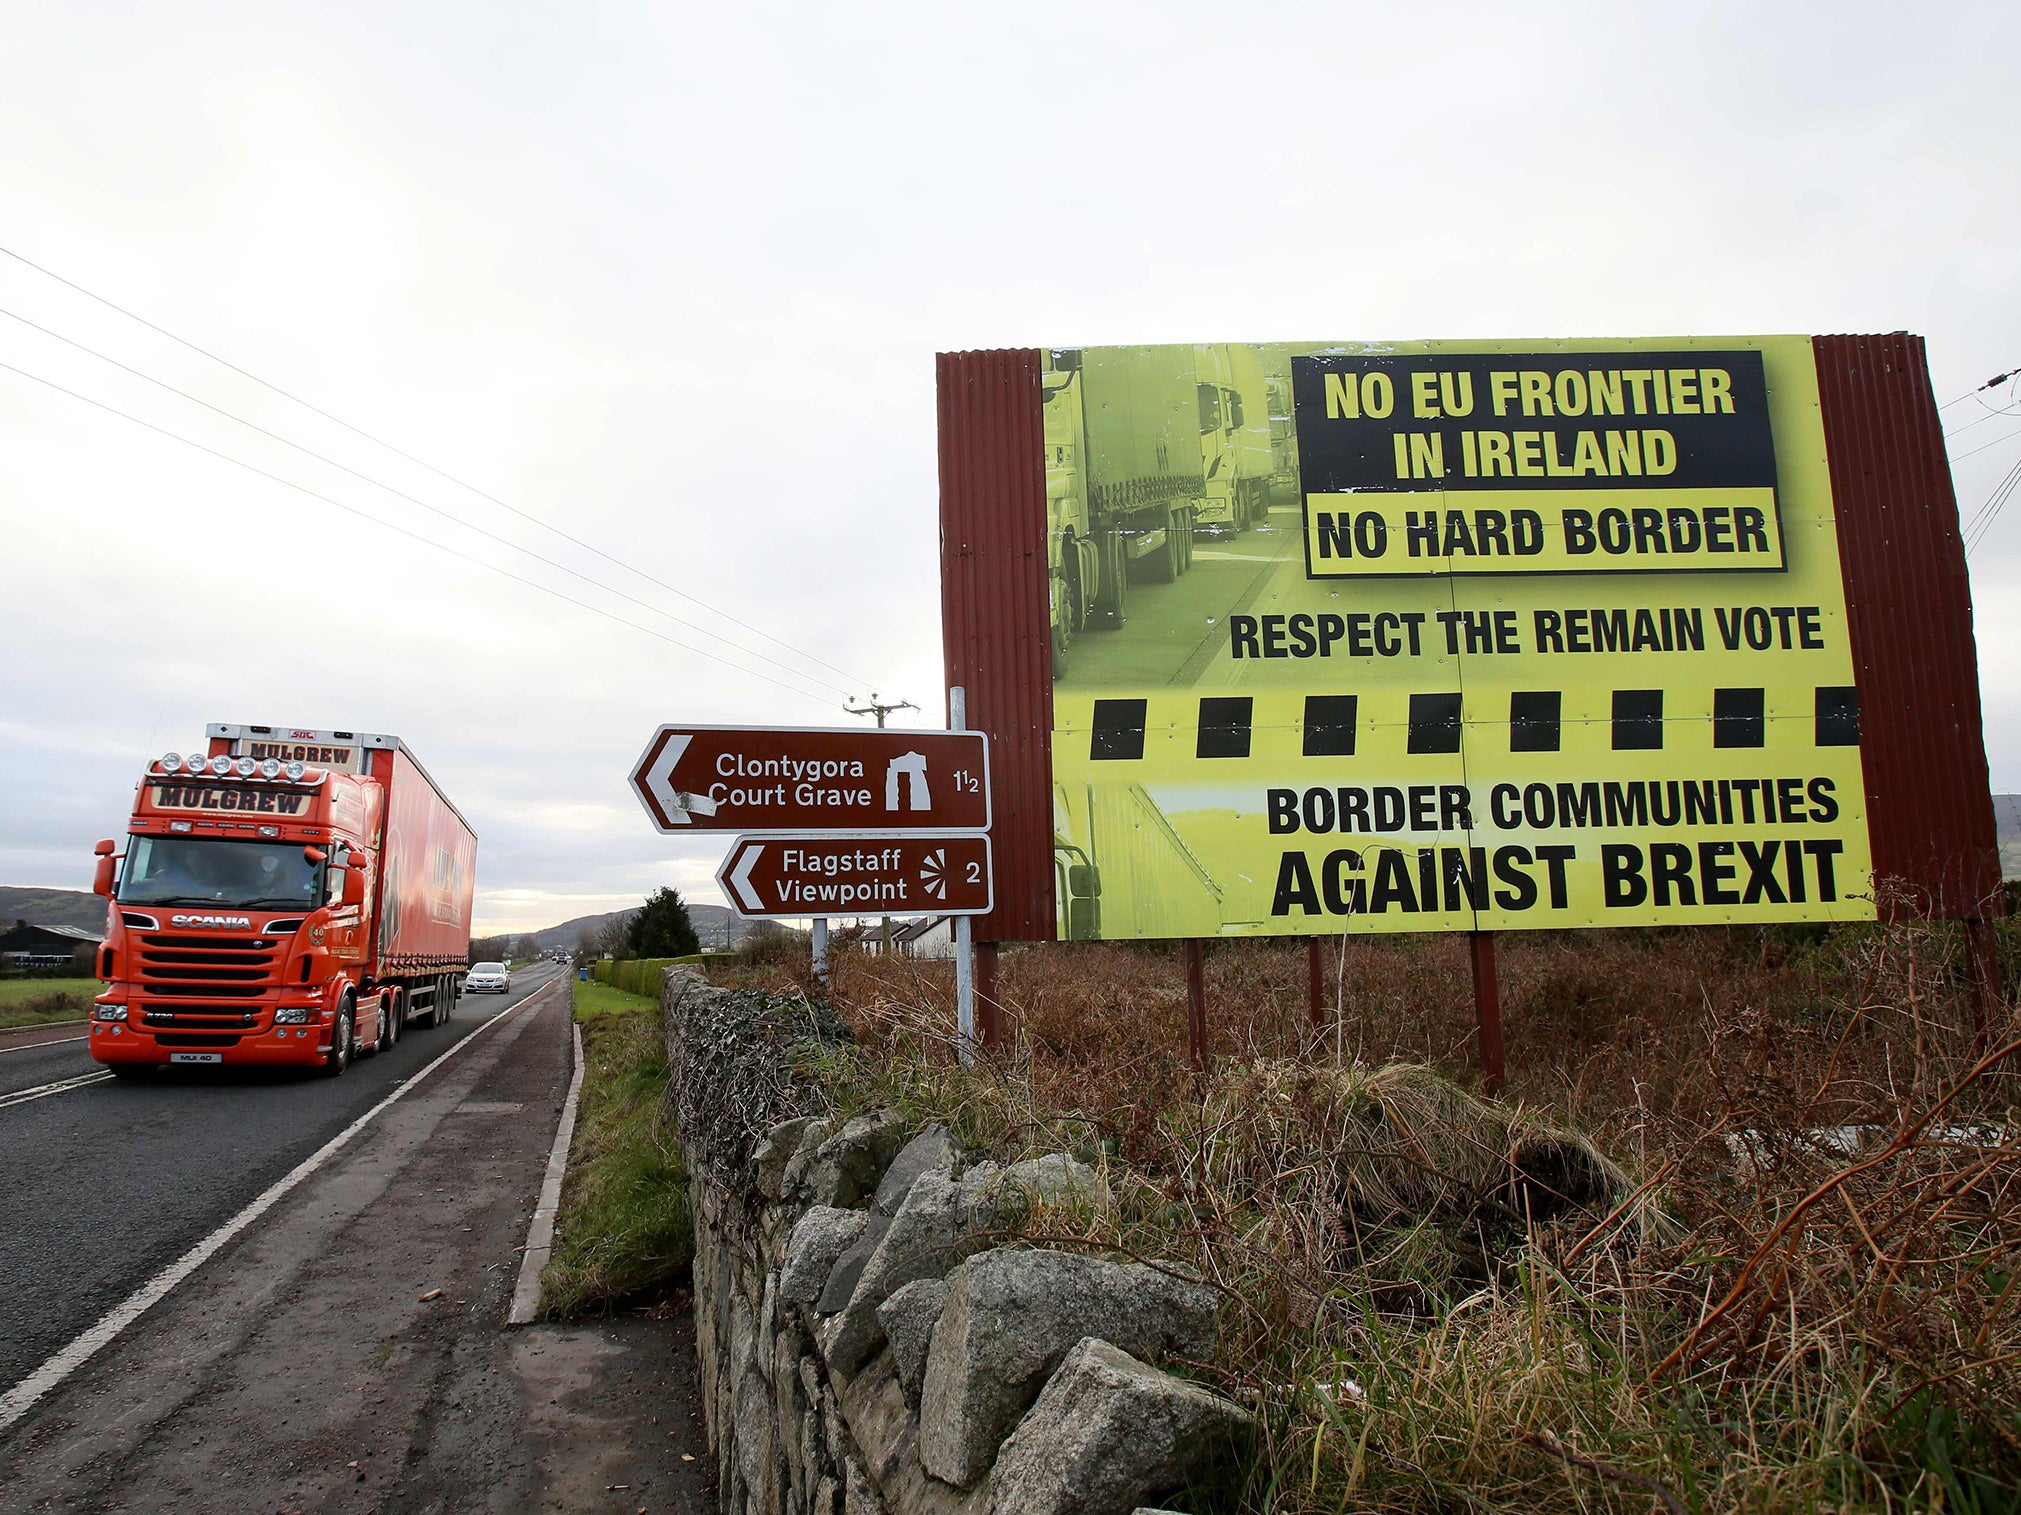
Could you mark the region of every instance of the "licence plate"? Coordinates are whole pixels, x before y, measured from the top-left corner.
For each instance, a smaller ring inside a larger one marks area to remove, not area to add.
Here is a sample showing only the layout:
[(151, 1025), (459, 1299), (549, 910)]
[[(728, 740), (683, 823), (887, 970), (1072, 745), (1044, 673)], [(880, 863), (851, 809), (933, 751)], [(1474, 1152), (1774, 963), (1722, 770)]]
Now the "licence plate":
[(222, 1054), (218, 1052), (172, 1052), (170, 1056), (171, 1063), (182, 1064), (219, 1064), (222, 1060)]

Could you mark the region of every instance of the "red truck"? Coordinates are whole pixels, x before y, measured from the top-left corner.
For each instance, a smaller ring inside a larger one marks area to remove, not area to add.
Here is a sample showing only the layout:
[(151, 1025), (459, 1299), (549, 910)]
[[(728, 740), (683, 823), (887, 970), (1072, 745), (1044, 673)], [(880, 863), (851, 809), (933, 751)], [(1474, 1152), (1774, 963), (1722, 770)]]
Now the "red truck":
[(170, 754), (149, 764), (138, 787), (123, 854), (112, 840), (99, 842), (95, 890), (111, 902), (98, 973), (109, 985), (97, 999), (89, 1038), (93, 1057), (117, 1075), (134, 1076), (171, 1064), (289, 1065), (340, 1075), (355, 1055), (389, 1048), (405, 1027), (445, 1023), (467, 968), (476, 840), (474, 832), (398, 738), (364, 733), (213, 723), (205, 754)]

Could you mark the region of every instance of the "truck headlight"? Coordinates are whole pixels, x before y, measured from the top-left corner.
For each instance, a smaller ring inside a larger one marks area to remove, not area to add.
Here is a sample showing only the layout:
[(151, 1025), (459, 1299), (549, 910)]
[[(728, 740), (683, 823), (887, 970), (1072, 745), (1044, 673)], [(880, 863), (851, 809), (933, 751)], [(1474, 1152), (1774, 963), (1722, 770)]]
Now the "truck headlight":
[(124, 1005), (100, 1005), (95, 1008), (94, 1015), (97, 1020), (109, 1022), (126, 1022), (128, 1015), (128, 1007)]
[(306, 1024), (311, 1013), (310, 1007), (283, 1007), (276, 1010), (274, 1020), (276, 1024), (289, 1025)]

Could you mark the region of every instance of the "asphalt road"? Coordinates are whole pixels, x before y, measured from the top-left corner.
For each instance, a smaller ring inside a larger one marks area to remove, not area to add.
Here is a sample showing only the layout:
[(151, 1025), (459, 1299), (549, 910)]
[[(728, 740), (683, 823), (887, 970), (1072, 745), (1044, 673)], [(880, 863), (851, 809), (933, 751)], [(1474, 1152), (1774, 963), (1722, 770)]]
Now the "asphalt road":
[[(0, 1510), (86, 1512), (389, 1511), (440, 1515), (647, 1510), (692, 1515), (714, 1508), (688, 1321), (667, 1311), (584, 1325), (504, 1329), (522, 1248), (571, 1070), (570, 995), (551, 969), (529, 972), (512, 996), (465, 1002), (448, 1028), (416, 1033), (335, 1081), (223, 1072), (136, 1086), (108, 1080), (12, 1105), (22, 1091), (90, 1071), (76, 1047), (0, 1054), (0, 1326), (6, 1354), (0, 1386), (26, 1377), (43, 1392), (0, 1437)], [(72, 1345), (133, 1292), (312, 1156), (289, 1188), (83, 1361)], [(53, 1351), (76, 1367), (56, 1382), (37, 1370)], [(340, 1148), (320, 1149), (369, 1113)]]
[(1067, 672), (1059, 687), (1075, 691), (1125, 690), (1137, 693), (1162, 686), (1189, 687), (1229, 682), (1226, 617), (1255, 607), (1281, 586), (1305, 584), (1300, 510), (1295, 506), (1274, 506), (1263, 524), (1239, 534), (1197, 536), (1193, 566), (1172, 585), (1132, 584), (1125, 625), (1115, 630), (1089, 629), (1076, 638), (1069, 650)]
[(82, 1041), (0, 1052), (0, 1341), (0, 1391), (11, 1386), (449, 1046), (553, 979), (558, 970), (550, 965), (516, 975), (511, 995), (465, 997), (444, 1029), (408, 1031), (392, 1052), (360, 1060), (335, 1081), (291, 1071), (177, 1069), (174, 1076), (136, 1084), (106, 1078), (26, 1102), (5, 1103), (27, 1090), (101, 1073)]

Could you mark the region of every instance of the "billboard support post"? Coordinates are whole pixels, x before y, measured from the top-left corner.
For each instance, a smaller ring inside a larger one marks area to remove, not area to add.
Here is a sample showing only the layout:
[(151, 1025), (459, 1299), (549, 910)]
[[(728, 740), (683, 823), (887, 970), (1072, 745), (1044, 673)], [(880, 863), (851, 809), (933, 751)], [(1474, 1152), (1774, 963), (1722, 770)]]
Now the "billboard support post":
[(1195, 1072), (1204, 1074), (1208, 1067), (1206, 1015), (1204, 984), (1204, 951), (1201, 939), (1189, 937), (1184, 943), (1188, 1004), (1188, 1037), (1190, 1061)]
[(1981, 917), (1965, 920), (1964, 925), (1975, 1047), (1982, 1051), (1989, 1049), (1989, 1010), (2001, 1005), (2002, 994), (1994, 935), (1990, 923)]
[(829, 980), (829, 955), (828, 951), (829, 923), (825, 917), (815, 917), (811, 923), (811, 943), (813, 972), (817, 981), (826, 986)]
[(982, 1048), (989, 1051), (999, 1050), (1002, 1044), (1001, 1008), (997, 998), (996, 975), (998, 951), (996, 942), (974, 943), (975, 981), (974, 990), (976, 1003), (975, 1018), (977, 1039)]
[(1476, 930), (1469, 933), (1469, 941), (1478, 1037), (1478, 1050), (1486, 1092), (1492, 1097), (1500, 1097), (1505, 1086), (1504, 1055), (1493, 932)]
[(1315, 1031), (1322, 1029), (1324, 1022), (1324, 967), (1321, 937), (1307, 937), (1307, 963), (1309, 996), (1308, 1009), (1310, 1026)]

